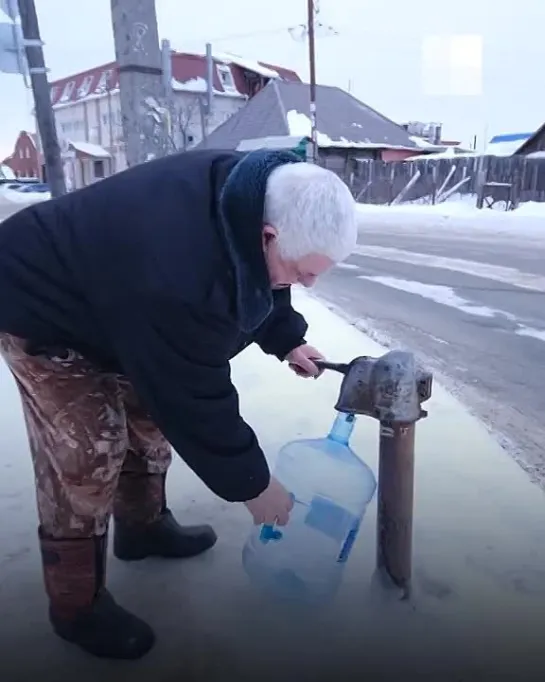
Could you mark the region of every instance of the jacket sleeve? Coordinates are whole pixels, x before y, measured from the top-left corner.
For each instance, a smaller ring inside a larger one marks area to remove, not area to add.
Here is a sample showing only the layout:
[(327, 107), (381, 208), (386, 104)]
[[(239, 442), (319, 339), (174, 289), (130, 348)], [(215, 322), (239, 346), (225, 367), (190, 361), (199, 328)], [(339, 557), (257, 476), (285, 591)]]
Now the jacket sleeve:
[(254, 334), (254, 339), (264, 353), (276, 356), (282, 362), (290, 351), (306, 343), (305, 338), (308, 328), (308, 324), (302, 315), (294, 310), (291, 303), (291, 288), (285, 288), (273, 291), (274, 303), (273, 310), (265, 321)]
[(112, 315), (108, 325), (119, 362), (143, 404), (158, 427), (180, 456), (201, 480), (218, 496), (229, 502), (244, 501), (257, 497), (269, 484), (270, 476), (268, 465), (254, 433), (240, 415), (238, 394), (231, 380), (229, 363), (221, 339), (222, 321), (204, 315), (191, 306), (162, 301), (153, 301), (153, 305), (141, 307), (128, 302), (121, 314)]

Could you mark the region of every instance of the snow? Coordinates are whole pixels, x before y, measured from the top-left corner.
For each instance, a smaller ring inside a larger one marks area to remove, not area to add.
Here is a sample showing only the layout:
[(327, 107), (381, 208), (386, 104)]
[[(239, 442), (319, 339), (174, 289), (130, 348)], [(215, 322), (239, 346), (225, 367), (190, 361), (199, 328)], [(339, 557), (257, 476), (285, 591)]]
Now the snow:
[(173, 90), (178, 91), (188, 91), (201, 93), (205, 93), (207, 90), (207, 83), (205, 79), (201, 77), (193, 78), (186, 81), (182, 82), (173, 78), (172, 83)]
[(405, 160), (408, 162), (415, 160), (420, 160), (424, 158), (431, 159), (467, 157), (476, 155), (476, 152), (468, 151), (467, 152), (459, 151), (460, 148), (456, 147), (446, 147), (443, 151), (437, 152), (433, 152), (425, 154), (421, 154), (413, 156)]
[(364, 235), (366, 223), (404, 229), (433, 229), (447, 234), (454, 229), (467, 229), (474, 230), (481, 229), (492, 230), (498, 233), (519, 233), (532, 234), (545, 237), (545, 203), (537, 202), (525, 202), (513, 211), (508, 211), (484, 208), (476, 209), (476, 197), (467, 195), (462, 198), (452, 198), (442, 203), (434, 205), (413, 203), (390, 206), (369, 204), (357, 204), (360, 217), (360, 230)]
[[(393, 145), (386, 143), (374, 143), (367, 139), (364, 141), (355, 142), (342, 137), (335, 140), (323, 133), (317, 131), (317, 142), (320, 147), (354, 148), (367, 149), (396, 149), (405, 150), (410, 148), (397, 145)], [(286, 117), (290, 135), (296, 137), (311, 137), (312, 127), (310, 118), (305, 114), (292, 109), (287, 112)]]
[[(110, 559), (107, 582), (122, 605), (148, 620), (159, 634), (157, 650), (131, 670), (133, 682), (144, 682), (159, 665), (163, 679), (174, 678), (182, 670), (211, 681), (254, 679), (258, 661), (268, 660), (266, 679), (289, 678), (294, 669), (300, 678), (321, 679), (323, 670), (372, 669), (377, 678), (400, 679), (418, 663), (423, 678), (440, 680), (465, 679), (485, 679), (458, 669), (462, 660), (475, 655), (492, 680), (497, 666), (505, 673), (505, 658), (498, 662), (497, 650), (513, 651), (521, 636), (520, 622), (532, 624), (524, 633), (526, 658), (539, 661), (542, 651), (544, 542), (542, 491), (531, 485), (523, 471), (490, 438), (485, 428), (439, 385), (434, 385), (432, 398), (427, 404), (430, 416), (417, 425), (415, 473), (414, 542), (415, 597), (408, 605), (388, 600), (372, 586), (375, 558), (376, 498), (369, 507), (346, 568), (338, 603), (330, 610), (302, 615), (253, 591), (241, 567), (241, 551), (252, 525), (244, 506), (223, 502), (210, 493), (182, 461), (176, 458), (168, 477), (169, 506), (183, 523), (213, 522), (220, 538), (216, 549), (192, 561), (147, 561), (135, 568)], [(36, 537), (34, 482), (23, 417), (14, 381), (0, 361), (0, 449), (5, 476), (0, 477), (0, 514), (10, 522), (2, 526), (2, 614), (0, 637), (4, 645), (2, 664), (6, 679), (34, 679), (47, 667), (54, 677), (72, 676), (83, 682), (119, 680), (119, 666), (88, 657), (58, 642), (49, 632)], [(272, 465), (280, 446), (293, 438), (322, 437), (332, 422), (341, 376), (329, 371), (317, 381), (302, 380), (253, 345), (234, 360), (232, 373), (245, 419), (253, 426)], [(381, 356), (386, 350), (308, 293), (295, 288), (292, 301), (311, 326), (307, 338), (332, 361), (347, 361), (359, 355)], [(360, 416), (353, 434), (352, 447), (376, 472), (378, 468), (378, 423)], [(271, 641), (283, 655), (271, 656)], [(396, 656), (384, 655), (384, 642)], [(180, 659), (180, 641), (188, 644)]]
[(0, 185), (0, 206), (7, 206), (17, 204), (26, 205), (36, 203), (50, 199), (51, 197), (50, 192), (20, 192), (13, 189), (9, 189), (4, 185)]
[(272, 136), (268, 137), (243, 139), (237, 146), (237, 151), (248, 151), (258, 149), (292, 149), (301, 143), (302, 139), (301, 137), (289, 136)]
[(103, 92), (92, 93), (82, 98), (79, 98), (75, 100), (71, 100), (67, 102), (58, 102), (53, 105), (53, 110), (68, 108), (75, 105), (84, 102), (88, 102), (98, 100), (106, 99), (119, 94), (119, 87), (115, 87), (111, 89)]
[(214, 57), (219, 60), (227, 64), (233, 64), (256, 73), (266, 78), (273, 78), (277, 79), (280, 78), (279, 73), (269, 68), (262, 65), (257, 61), (248, 59), (232, 53), (214, 53)]
[(518, 140), (514, 141), (507, 141), (503, 142), (491, 143), (487, 146), (485, 151), (485, 155), (498, 156), (511, 156), (520, 148), (524, 141)]
[[(497, 317), (505, 319), (514, 324), (513, 333), (521, 336), (530, 337), (545, 342), (545, 330), (533, 328), (521, 323), (516, 316), (508, 312), (476, 304), (458, 295), (452, 287), (441, 285), (431, 285), (420, 282), (393, 277), (360, 275), (356, 278), (387, 286), (413, 295), (420, 296), (435, 303), (453, 308), (470, 315), (492, 319)], [(484, 276), (491, 279), (486, 271), (486, 266), (480, 270)], [(545, 286), (545, 277), (541, 283)], [(501, 277), (498, 281), (505, 281)], [(501, 271), (501, 267), (496, 269)], [(545, 291), (542, 286), (541, 291)]]
[(427, 148), (431, 147), (433, 148), (437, 145), (435, 145), (431, 143), (427, 140), (421, 137), (411, 135), (410, 138), (417, 146), (423, 148)]
[(439, 285), (431, 285), (420, 282), (391, 277), (377, 276), (366, 276), (362, 275), (357, 277), (359, 279), (370, 281), (403, 291), (410, 294), (417, 295), (442, 305), (448, 306), (469, 314), (488, 318), (492, 318), (501, 312), (485, 306), (478, 306), (459, 296), (455, 292), (451, 287)]
[[(201, 77), (195, 77), (183, 82), (173, 78), (172, 81), (172, 87), (175, 92), (185, 92), (203, 94), (207, 92), (207, 83), (205, 79)], [(242, 93), (229, 91), (219, 91), (214, 88), (212, 93), (216, 96), (229, 97), (233, 97), (240, 98), (245, 96), (241, 94)]]
[(100, 158), (110, 158), (110, 153), (102, 147), (96, 144), (84, 141), (74, 141), (70, 140), (70, 144), (75, 150), (93, 157)]
[(356, 265), (351, 263), (341, 262), (336, 264), (336, 267), (340, 269), (353, 270), (358, 270), (359, 266)]
[(463, 259), (447, 257), (402, 250), (394, 247), (367, 245), (361, 243), (356, 246), (354, 253), (372, 258), (395, 261), (401, 263), (462, 273), (476, 277), (481, 277), (512, 286), (545, 293), (545, 276), (522, 272), (515, 268), (496, 265)]
[(16, 180), (16, 176), (14, 172), (8, 165), (4, 164), (0, 164), (0, 178), (8, 180)]
[(532, 328), (525, 326), (519, 326), (515, 333), (521, 336), (531, 337), (541, 341), (545, 342), (545, 330), (540, 330)]

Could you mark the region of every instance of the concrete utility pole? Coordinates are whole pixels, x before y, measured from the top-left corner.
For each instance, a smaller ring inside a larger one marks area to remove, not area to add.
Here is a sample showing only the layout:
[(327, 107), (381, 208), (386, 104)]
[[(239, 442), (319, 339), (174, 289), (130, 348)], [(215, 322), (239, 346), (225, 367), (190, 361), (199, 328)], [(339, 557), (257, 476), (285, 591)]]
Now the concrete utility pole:
[(168, 154), (168, 122), (165, 115), (162, 59), (158, 33), (157, 20), (154, 0), (111, 0), (112, 27), (119, 75), (121, 112), (127, 164), (131, 166)]
[(37, 124), (43, 150), (48, 183), (52, 197), (57, 197), (66, 193), (65, 181), (53, 110), (51, 104), (50, 91), (40, 35), (37, 15), (34, 0), (17, 0), (26, 55), (31, 82), (36, 114)]

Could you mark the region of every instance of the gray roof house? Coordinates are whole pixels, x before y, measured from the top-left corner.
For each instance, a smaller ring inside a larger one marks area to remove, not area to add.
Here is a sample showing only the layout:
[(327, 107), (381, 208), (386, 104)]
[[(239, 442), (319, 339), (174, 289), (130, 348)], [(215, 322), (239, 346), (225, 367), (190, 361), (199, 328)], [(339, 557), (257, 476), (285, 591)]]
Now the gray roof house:
[[(400, 154), (400, 159), (423, 151), (402, 127), (338, 87), (317, 85), (316, 90), (317, 126), (320, 161), (333, 170), (347, 172), (346, 163), (350, 160), (370, 158), (381, 159), (385, 150)], [(252, 148), (294, 147), (303, 139), (309, 140), (311, 132), (308, 84), (297, 82), (285, 82), (272, 80), (241, 109), (219, 126), (199, 144), (197, 148), (236, 149), (246, 151)]]

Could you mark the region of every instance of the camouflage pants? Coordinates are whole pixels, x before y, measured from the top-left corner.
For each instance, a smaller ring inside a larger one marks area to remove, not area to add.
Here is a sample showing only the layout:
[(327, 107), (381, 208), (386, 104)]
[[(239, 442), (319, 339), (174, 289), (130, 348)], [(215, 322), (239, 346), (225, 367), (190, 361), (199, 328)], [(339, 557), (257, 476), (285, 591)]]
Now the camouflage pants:
[(20, 393), (35, 473), (38, 513), (42, 531), (53, 538), (79, 538), (105, 534), (112, 511), (120, 474), (164, 474), (171, 463), (171, 448), (139, 403), (130, 383), (120, 375), (104, 373), (73, 351), (66, 351), (66, 358), (27, 355), (23, 340), (6, 334), (0, 334), (0, 351), (15, 378)]

